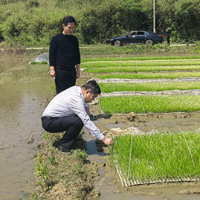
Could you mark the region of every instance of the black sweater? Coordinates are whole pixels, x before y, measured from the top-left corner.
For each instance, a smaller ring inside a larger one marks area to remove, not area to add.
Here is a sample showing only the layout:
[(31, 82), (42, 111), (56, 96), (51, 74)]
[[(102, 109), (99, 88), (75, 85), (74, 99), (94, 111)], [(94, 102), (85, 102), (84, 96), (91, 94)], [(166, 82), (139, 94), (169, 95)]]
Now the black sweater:
[(66, 70), (67, 67), (73, 67), (77, 64), (80, 64), (80, 56), (79, 45), (78, 41), (76, 37), (72, 35), (65, 35), (61, 33), (59, 33), (53, 37), (50, 44), (49, 57), (50, 66), (54, 66), (56, 68), (57, 67), (62, 70)]

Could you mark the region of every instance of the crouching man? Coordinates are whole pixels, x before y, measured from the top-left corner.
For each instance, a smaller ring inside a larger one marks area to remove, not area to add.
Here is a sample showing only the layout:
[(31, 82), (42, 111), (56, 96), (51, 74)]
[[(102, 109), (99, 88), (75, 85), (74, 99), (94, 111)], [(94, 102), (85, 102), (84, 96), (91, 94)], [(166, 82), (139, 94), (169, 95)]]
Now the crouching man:
[(113, 140), (110, 138), (106, 138), (94, 124), (89, 117), (90, 113), (89, 108), (86, 103), (88, 103), (95, 99), (97, 96), (101, 94), (101, 90), (99, 86), (95, 80), (91, 80), (81, 87), (77, 86), (70, 87), (57, 95), (53, 98), (44, 111), (41, 119), (43, 128), (47, 131), (51, 133), (56, 133), (66, 131), (57, 148), (59, 150), (64, 153), (69, 154), (73, 144), (75, 142), (76, 138), (80, 132), (84, 125), (90, 132), (90, 133), (107, 145), (113, 144)]

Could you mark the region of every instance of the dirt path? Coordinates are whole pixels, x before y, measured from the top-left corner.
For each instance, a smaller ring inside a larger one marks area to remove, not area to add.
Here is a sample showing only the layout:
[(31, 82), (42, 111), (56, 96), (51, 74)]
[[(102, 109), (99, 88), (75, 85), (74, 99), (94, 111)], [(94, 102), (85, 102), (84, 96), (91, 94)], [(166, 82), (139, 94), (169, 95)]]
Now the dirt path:
[(151, 90), (151, 92), (143, 91), (126, 91), (118, 92), (104, 93), (100, 94), (104, 97), (117, 96), (137, 96), (144, 95), (142, 96), (148, 95), (149, 97), (149, 95), (153, 96), (162, 95), (198, 95), (200, 94), (200, 90), (198, 89), (194, 90), (169, 90), (152, 92)]
[(188, 77), (190, 78), (185, 78), (169, 79), (164, 79), (166, 78), (160, 79), (119, 79), (115, 78), (105, 79), (97, 79), (96, 77), (97, 82), (100, 83), (143, 83), (160, 82), (179, 82), (200, 81), (200, 78), (192, 77)]

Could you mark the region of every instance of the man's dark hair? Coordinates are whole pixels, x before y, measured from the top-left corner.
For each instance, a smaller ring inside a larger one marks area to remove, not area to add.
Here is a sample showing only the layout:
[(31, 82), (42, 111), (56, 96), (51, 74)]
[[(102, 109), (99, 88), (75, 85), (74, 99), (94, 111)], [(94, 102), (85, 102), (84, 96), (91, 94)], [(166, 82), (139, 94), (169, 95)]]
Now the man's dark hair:
[(76, 26), (77, 24), (75, 18), (71, 16), (67, 16), (63, 18), (63, 23), (66, 27), (68, 24), (69, 23), (73, 23), (73, 21)]
[(85, 90), (86, 90), (90, 89), (91, 91), (91, 93), (96, 94), (101, 94), (101, 90), (98, 84), (95, 80), (91, 80), (89, 81), (85, 84), (82, 86)]

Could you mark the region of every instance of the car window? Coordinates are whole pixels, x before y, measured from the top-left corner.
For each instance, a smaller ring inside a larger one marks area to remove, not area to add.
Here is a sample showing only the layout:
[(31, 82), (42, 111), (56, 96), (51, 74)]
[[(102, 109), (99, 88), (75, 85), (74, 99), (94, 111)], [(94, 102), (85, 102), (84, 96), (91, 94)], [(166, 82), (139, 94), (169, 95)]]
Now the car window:
[(138, 30), (137, 35), (144, 35), (144, 32), (140, 31), (139, 32)]
[(136, 35), (136, 32), (131, 32), (131, 35)]

